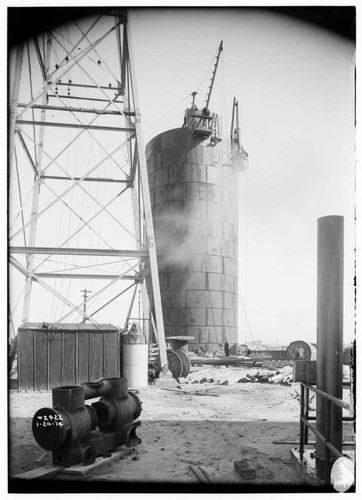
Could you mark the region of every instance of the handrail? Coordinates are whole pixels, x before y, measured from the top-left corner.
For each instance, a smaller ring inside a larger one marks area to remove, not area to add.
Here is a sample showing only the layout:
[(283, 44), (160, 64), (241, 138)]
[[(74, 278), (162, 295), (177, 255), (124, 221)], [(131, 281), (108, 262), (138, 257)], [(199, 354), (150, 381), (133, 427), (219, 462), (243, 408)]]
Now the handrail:
[(301, 382), (300, 425), (300, 437), (299, 448), (300, 460), (303, 461), (304, 449), (304, 445), (308, 444), (308, 429), (323, 443), (326, 448), (325, 465), (325, 475), (324, 479), (327, 484), (329, 477), (330, 452), (338, 458), (342, 457), (344, 455), (329, 441), (330, 437), (330, 421), (326, 429), (326, 436), (324, 436), (308, 421), (310, 420), (309, 413), (309, 391), (314, 392), (327, 400), (327, 419), (329, 420), (331, 404), (334, 404), (345, 409), (350, 411), (350, 405), (343, 401), (315, 387), (310, 386), (304, 382)]
[(314, 428), (312, 424), (308, 423), (310, 422), (304, 418), (301, 418), (302, 422), (314, 433), (317, 438), (321, 440), (330, 451), (339, 458), (343, 456), (343, 454), (338, 450), (318, 431)]
[(303, 382), (301, 382), (301, 384), (310, 390), (324, 397), (332, 402), (338, 406), (340, 406), (350, 411), (350, 405), (347, 403), (323, 391), (315, 387), (313, 387)]

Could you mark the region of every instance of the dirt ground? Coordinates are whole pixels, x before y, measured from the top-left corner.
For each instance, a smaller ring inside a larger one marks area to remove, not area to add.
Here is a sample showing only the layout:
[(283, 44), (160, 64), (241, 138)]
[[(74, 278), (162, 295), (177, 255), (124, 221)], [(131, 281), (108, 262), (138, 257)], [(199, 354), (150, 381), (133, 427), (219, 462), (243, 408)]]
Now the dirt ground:
[[(205, 368), (193, 368), (188, 383), (181, 381), (182, 393), (151, 386), (136, 390), (142, 402), (141, 425), (136, 432), (143, 442), (136, 446), (131, 453), (120, 459), (115, 459), (83, 476), (71, 477), (62, 471), (56, 475), (57, 492), (64, 484), (64, 491), (108, 491), (108, 487), (127, 483), (133, 491), (206, 491), (189, 466), (202, 466), (213, 478), (212, 491), (265, 491), (301, 491), (307, 486), (291, 461), (290, 450), (298, 447), (299, 431), (299, 401), (297, 395), (299, 384), (285, 385), (235, 382), (239, 375), (253, 372), (250, 368)], [(36, 443), (31, 430), (32, 417), (37, 410), (45, 406), (52, 406), (51, 392), (32, 393), (9, 391), (9, 478), (41, 466), (51, 463), (51, 452), (46, 452)], [(234, 462), (244, 458), (256, 472), (255, 479), (241, 479), (234, 468)], [(40, 480), (46, 491), (52, 492), (54, 478)], [(205, 373), (207, 379), (211, 373), (220, 383), (194, 383), (202, 379)], [(352, 428), (345, 428), (344, 439), (353, 439)], [(21, 486), (23, 492), (32, 491), (32, 484), (28, 481)], [(229, 385), (221, 385), (224, 380), (230, 380)]]

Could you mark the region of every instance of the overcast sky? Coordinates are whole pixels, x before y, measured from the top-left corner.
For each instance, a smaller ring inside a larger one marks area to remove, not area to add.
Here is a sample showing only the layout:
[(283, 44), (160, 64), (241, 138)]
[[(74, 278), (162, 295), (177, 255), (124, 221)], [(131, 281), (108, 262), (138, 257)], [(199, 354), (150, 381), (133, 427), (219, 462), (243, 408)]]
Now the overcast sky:
[[(240, 259), (239, 313), (241, 340), (254, 338), (269, 342), (287, 343), (297, 339), (316, 341), (317, 218), (327, 215), (343, 215), (345, 225), (345, 341), (353, 339), (354, 319), (354, 238), (355, 178), (354, 83), (355, 55), (353, 43), (322, 28), (283, 16), (253, 9), (230, 9), (156, 9), (131, 11), (129, 18), (139, 97), (146, 142), (160, 132), (181, 126), (185, 108), (191, 103), (191, 91), (199, 91), (195, 101), (201, 105), (205, 97), (216, 52), (222, 39), (224, 46), (210, 105), (211, 110), (222, 116), (225, 134), (229, 134), (232, 103), (234, 95), (239, 100), (241, 140), (249, 155), (249, 171), (240, 177)], [(245, 321), (243, 301), (249, 325)]]
[[(239, 262), (239, 318), (240, 342), (260, 339), (268, 343), (286, 344), (296, 339), (316, 342), (317, 218), (327, 215), (343, 215), (345, 224), (345, 294), (344, 337), (346, 342), (354, 337), (354, 243), (355, 175), (354, 84), (355, 55), (353, 43), (322, 28), (259, 9), (132, 9), (128, 15), (132, 51), (145, 143), (161, 132), (182, 126), (185, 109), (191, 104), (191, 92), (197, 91), (196, 102), (201, 108), (205, 98), (218, 46), (222, 39), (224, 46), (210, 104), (211, 111), (219, 114), (225, 135), (229, 134), (233, 96), (239, 100), (241, 140), (249, 155), (249, 171), (239, 178), (240, 201)], [(118, 309), (116, 317), (107, 317), (107, 321), (120, 324)]]

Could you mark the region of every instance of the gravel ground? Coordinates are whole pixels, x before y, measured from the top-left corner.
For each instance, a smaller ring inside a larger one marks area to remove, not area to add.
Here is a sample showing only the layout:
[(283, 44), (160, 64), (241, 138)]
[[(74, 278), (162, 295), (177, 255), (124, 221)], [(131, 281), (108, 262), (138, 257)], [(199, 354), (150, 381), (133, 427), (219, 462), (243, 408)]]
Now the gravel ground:
[[(140, 419), (142, 423), (136, 432), (143, 441), (124, 457), (111, 461), (84, 476), (73, 478), (63, 472), (56, 475), (56, 492), (60, 485), (67, 485), (64, 491), (107, 491), (110, 485), (117, 491), (115, 485), (128, 484), (131, 490), (162, 491), (199, 491), (201, 485), (189, 466), (202, 466), (213, 476), (215, 483), (226, 483), (221, 487), (214, 484), (212, 491), (228, 491), (227, 487), (241, 491), (251, 490), (255, 487), (267, 491), (301, 491), (305, 485), (290, 459), (290, 449), (298, 447), (299, 431), (299, 402), (296, 396), (300, 384), (289, 386), (255, 383), (235, 383), (231, 385), (182, 383), (183, 393), (154, 387), (137, 389), (143, 408)], [(35, 441), (31, 428), (32, 417), (37, 410), (45, 406), (52, 406), (51, 392), (31, 393), (9, 391), (9, 472), (11, 477), (47, 464), (51, 464), (51, 452), (44, 452)], [(247, 459), (250, 467), (255, 470), (255, 479), (242, 480), (234, 469), (234, 461)], [(54, 485), (52, 480), (44, 479), (39, 482), (50, 493)], [(32, 491), (32, 482), (28, 482), (22, 486), (24, 492)], [(348, 439), (352, 439), (351, 428), (345, 434)], [(228, 368), (229, 373), (235, 376), (235, 369)], [(212, 368), (220, 376), (220, 368)], [(239, 368), (240, 372), (250, 370)], [(193, 369), (194, 373), (201, 370)]]

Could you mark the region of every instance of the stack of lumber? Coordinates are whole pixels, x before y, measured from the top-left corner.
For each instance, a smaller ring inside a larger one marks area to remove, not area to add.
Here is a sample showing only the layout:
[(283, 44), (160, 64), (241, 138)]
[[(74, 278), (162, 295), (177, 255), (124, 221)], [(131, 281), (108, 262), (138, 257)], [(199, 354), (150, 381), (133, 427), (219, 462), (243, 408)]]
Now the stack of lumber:
[(274, 371), (278, 370), (287, 366), (291, 367), (293, 366), (293, 362), (287, 360), (285, 361), (278, 361), (272, 360), (270, 361), (266, 361), (261, 364), (256, 364), (253, 366), (262, 366), (262, 368), (270, 371)]
[(204, 384), (231, 385), (237, 383), (245, 383), (249, 382), (254, 383), (265, 383), (276, 384), (291, 385), (293, 381), (293, 367), (288, 365), (279, 369), (269, 370), (260, 370), (254, 369), (251, 373), (238, 367), (207, 367), (199, 369), (195, 368), (194, 367), (185, 381), (184, 384)]
[(217, 369), (213, 368), (206, 368), (196, 372), (191, 372), (184, 384), (200, 384), (227, 385), (231, 385), (239, 382), (242, 377), (239, 369), (231, 368), (221, 368)]
[(241, 380), (241, 382), (254, 382), (279, 384), (290, 385), (293, 381), (293, 366), (286, 366), (282, 368), (275, 371), (259, 371), (254, 374), (246, 374)]

